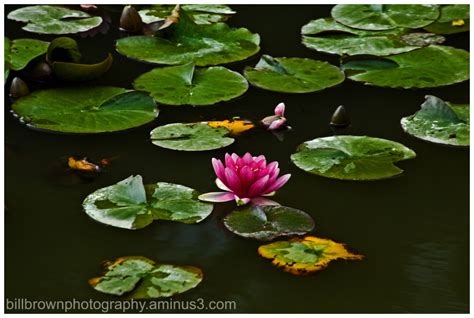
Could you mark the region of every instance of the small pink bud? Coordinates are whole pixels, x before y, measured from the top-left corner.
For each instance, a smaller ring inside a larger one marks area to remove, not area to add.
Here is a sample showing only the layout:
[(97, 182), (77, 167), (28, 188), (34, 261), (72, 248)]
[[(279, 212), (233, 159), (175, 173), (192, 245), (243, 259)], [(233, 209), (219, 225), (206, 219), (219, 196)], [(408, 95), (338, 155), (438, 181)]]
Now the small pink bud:
[(274, 111), (275, 115), (279, 116), (284, 117), (285, 108), (285, 104), (282, 102), (280, 103), (276, 106)]

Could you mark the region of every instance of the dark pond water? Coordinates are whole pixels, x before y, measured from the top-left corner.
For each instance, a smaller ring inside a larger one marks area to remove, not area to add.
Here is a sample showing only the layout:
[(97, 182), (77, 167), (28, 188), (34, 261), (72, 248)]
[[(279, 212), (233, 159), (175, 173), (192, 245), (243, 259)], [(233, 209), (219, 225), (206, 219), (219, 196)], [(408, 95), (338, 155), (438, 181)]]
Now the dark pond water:
[[(197, 288), (172, 299), (185, 300), (235, 300), (237, 312), (305, 312), (326, 313), (365, 312), (469, 312), (469, 151), (426, 143), (404, 134), (399, 125), (400, 118), (416, 111), (427, 93), (457, 103), (469, 103), (469, 82), (434, 89), (406, 90), (369, 87), (347, 80), (339, 86), (311, 94), (281, 94), (252, 88), (242, 97), (233, 101), (201, 108), (160, 106), (161, 113), (153, 123), (133, 130), (109, 135), (81, 136), (47, 134), (28, 129), (9, 113), (10, 101), (5, 97), (6, 158), (5, 163), (5, 296), (10, 299), (21, 298), (48, 300), (92, 299), (107, 300), (115, 298), (97, 292), (88, 286), (87, 279), (100, 273), (99, 264), (104, 260), (127, 255), (142, 255), (161, 262), (200, 266), (205, 274), (204, 280)], [(185, 184), (204, 192), (215, 190), (211, 159), (232, 151), (241, 154), (248, 151), (280, 162), (282, 172), (293, 174), (290, 182), (278, 192), (276, 200), (282, 204), (307, 211), (316, 221), (315, 235), (346, 243), (367, 257), (361, 262), (334, 262), (325, 270), (313, 276), (297, 277), (278, 270), (256, 253), (259, 242), (238, 237), (223, 228), (222, 219), (232, 208), (232, 204), (219, 204), (210, 217), (196, 226), (159, 221), (139, 231), (129, 231), (102, 225), (87, 217), (81, 207), (82, 200), (94, 190), (117, 182), (133, 174), (141, 174), (146, 182), (164, 181)], [(417, 159), (398, 163), (406, 172), (398, 178), (372, 182), (347, 182), (328, 179), (305, 173), (291, 163), (289, 157), (302, 141), (333, 134), (327, 123), (332, 113), (339, 104), (345, 105), (354, 123), (347, 133), (385, 138), (400, 142), (416, 151)], [(229, 118), (236, 115), (256, 121), (271, 113), (276, 104), (283, 101), (287, 104), (287, 116), (293, 129), (281, 143), (270, 133), (259, 131), (243, 136), (225, 150), (196, 153), (177, 152), (156, 147), (149, 140), (149, 131), (158, 125), (174, 122)], [(300, 27), (311, 19), (329, 16), (331, 6), (275, 5), (235, 6), (238, 14), (229, 21), (232, 26), (245, 26), (262, 36), (262, 52), (273, 56), (308, 57), (338, 63), (337, 57), (314, 52), (300, 44)], [(108, 34), (84, 39), (76, 37), (85, 56), (97, 61), (113, 51), (114, 63), (109, 73), (93, 83), (131, 88), (131, 81), (154, 66), (126, 59), (114, 51), (114, 40), (122, 35), (117, 31), (120, 7), (110, 14), (113, 22)], [(72, 154), (85, 155), (93, 159), (116, 157), (109, 169), (92, 183), (63, 186), (52, 176), (50, 166)], [(13, 38), (32, 37), (51, 41), (52, 36), (40, 36), (21, 31), (21, 24), (6, 20), (6, 36)], [(469, 49), (468, 33), (448, 36), (447, 45)], [(230, 65), (232, 69), (242, 71), (245, 65), (255, 65), (259, 54), (250, 60)], [(15, 8), (7, 5), (6, 13)]]

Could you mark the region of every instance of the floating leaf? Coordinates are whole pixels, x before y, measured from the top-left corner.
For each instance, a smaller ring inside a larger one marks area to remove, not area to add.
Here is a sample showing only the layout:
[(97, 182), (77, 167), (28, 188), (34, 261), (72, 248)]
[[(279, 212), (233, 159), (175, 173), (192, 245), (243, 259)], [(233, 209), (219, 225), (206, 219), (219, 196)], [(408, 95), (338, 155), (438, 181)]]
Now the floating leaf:
[(234, 211), (224, 218), (224, 224), (228, 230), (242, 237), (251, 238), (268, 241), (280, 236), (303, 235), (314, 229), (314, 222), (311, 216), (304, 212), (293, 208), (282, 206), (269, 206), (251, 206), (241, 210)]
[(346, 180), (370, 180), (388, 178), (402, 173), (404, 171), (393, 164), (402, 160), (413, 159), (416, 155), (414, 151), (399, 143), (384, 139), (362, 136), (352, 136), (343, 135), (318, 138), (306, 142), (299, 146), (297, 153), (291, 155), (291, 160), (296, 166), (305, 171), (325, 177)]
[(214, 127), (208, 124), (208, 122), (198, 122), (194, 123), (176, 123), (160, 126), (151, 131), (150, 135), (153, 144), (168, 149), (184, 151), (202, 151), (218, 149), (225, 147), (233, 143), (234, 139), (228, 136), (231, 132), (230, 130), (222, 126)]
[(426, 100), (421, 106), (421, 110), (410, 116), (401, 119), (401, 125), (405, 132), (420, 139), (436, 143), (458, 146), (469, 146), (469, 135), (470, 131), (469, 118), (469, 105), (459, 105), (447, 103), (435, 96), (427, 95)]
[(316, 272), (326, 268), (331, 261), (339, 259), (352, 260), (359, 260), (364, 259), (362, 255), (352, 253), (347, 250), (344, 244), (338, 243), (328, 239), (320, 238), (311, 236), (307, 236), (303, 238), (295, 238), (288, 241), (279, 241), (258, 247), (258, 252), (261, 256), (272, 260), (272, 264), (294, 275), (303, 275)]
[(336, 21), (350, 27), (365, 30), (386, 30), (398, 28), (398, 27), (415, 29), (424, 27), (433, 22), (439, 17), (439, 8), (435, 5), (409, 5), (403, 4), (399, 5), (393, 4), (368, 4), (364, 5), (356, 4), (339, 4), (332, 8), (331, 15)]
[[(326, 53), (342, 55), (367, 55), (384, 56), (394, 54), (398, 54), (410, 51), (432, 44), (436, 44), (444, 41), (444, 37), (442, 37), (428, 33), (409, 33), (404, 29), (398, 29), (383, 31), (374, 31), (354, 29), (341, 24), (330, 18), (313, 20), (303, 26), (301, 32), (303, 34), (302, 43), (309, 48)], [(410, 41), (406, 41), (408, 35)]]
[(46, 60), (51, 66), (56, 77), (61, 80), (68, 81), (85, 81), (94, 79), (99, 77), (109, 70), (113, 61), (112, 55), (110, 54), (101, 62), (93, 64), (84, 64), (80, 63), (81, 59), (81, 54), (77, 43), (74, 39), (67, 37), (60, 37), (53, 40), (48, 48)]
[(443, 5), (440, 9), (441, 13), (439, 19), (435, 22), (425, 27), (427, 31), (439, 34), (450, 34), (462, 32), (469, 31), (470, 17), (470, 8), (468, 4), (456, 4), (454, 5)]
[(70, 34), (88, 31), (99, 26), (102, 22), (102, 18), (97, 16), (92, 16), (85, 12), (77, 10), (73, 10), (57, 6), (41, 5), (36, 6), (28, 6), (13, 11), (8, 14), (8, 19), (28, 23), (22, 29), (26, 31), (43, 34)]
[(259, 47), (260, 39), (258, 34), (254, 34), (244, 28), (233, 29), (224, 23), (218, 23), (207, 25), (200, 25), (196, 24), (188, 17), (186, 13), (181, 12), (179, 22), (167, 28), (166, 37), (152, 36), (133, 36), (119, 39), (116, 44), (118, 52), (130, 58), (152, 63), (173, 65), (186, 63), (194, 61), (197, 66), (215, 65), (243, 60), (253, 55), (259, 51)]
[(439, 86), (455, 84), (469, 79), (469, 52), (464, 50), (446, 46), (431, 45), (431, 46), (398, 55), (389, 56), (383, 59), (366, 59), (350, 61), (344, 64), (342, 68), (346, 71), (346, 76), (352, 80), (362, 82), (371, 85), (386, 87), (417, 88), (435, 87)]
[(34, 39), (19, 39), (11, 40), (4, 36), (4, 60), (5, 62), (4, 67), (5, 71), (4, 76), (4, 82), (8, 78), (9, 70), (14, 70), (16, 71), (24, 69), (33, 59), (46, 53), (49, 44), (50, 43)]
[(344, 73), (337, 67), (323, 61), (319, 61), (306, 58), (274, 58), (267, 55), (263, 55), (255, 67), (246, 67), (243, 73), (252, 85), (265, 89), (278, 92), (297, 93), (305, 93), (317, 91), (339, 84), (344, 80)]
[(196, 106), (201, 105), (210, 105), (235, 98), (243, 94), (248, 88), (248, 84), (245, 78), (241, 75), (224, 67), (218, 66), (206, 68), (195, 68), (194, 62), (181, 65), (156, 68), (142, 75), (135, 80), (134, 85), (135, 89), (149, 92), (152, 97), (159, 103), (170, 105), (183, 105), (187, 104)]
[(188, 187), (176, 184), (161, 182), (154, 184), (144, 186), (141, 175), (131, 176), (113, 185), (98, 190), (86, 197), (83, 203), (83, 207), (85, 211), (90, 217), (99, 222), (109, 225), (121, 228), (134, 230), (143, 228), (150, 224), (155, 220), (167, 220), (190, 224), (200, 222), (210, 215), (213, 208), (212, 204), (200, 202), (197, 198), (200, 193)]
[(237, 136), (244, 132), (254, 128), (256, 126), (251, 121), (238, 119), (231, 119), (233, 120), (212, 121), (206, 122), (209, 126), (214, 128), (223, 127), (229, 130), (231, 136)]
[[(186, 4), (181, 6), (181, 10), (185, 11), (196, 24), (208, 24), (226, 21), (230, 15), (237, 13), (226, 5), (214, 4)], [(174, 7), (173, 5), (154, 5), (149, 8), (138, 11), (143, 22), (147, 24), (163, 21), (170, 15)]]
[(119, 258), (112, 262), (108, 262), (104, 264), (105, 273), (102, 276), (90, 279), (89, 284), (96, 290), (103, 293), (120, 296), (126, 294), (128, 299), (148, 299), (164, 297), (168, 297), (185, 292), (195, 287), (202, 281), (203, 273), (199, 268), (191, 266), (180, 266), (165, 264), (158, 264), (148, 258), (139, 256), (128, 256)]
[(32, 128), (49, 131), (71, 133), (97, 133), (123, 130), (143, 125), (155, 119), (158, 115), (158, 111), (152, 98), (144, 93), (115, 87), (96, 86), (98, 87), (81, 87), (59, 88), (36, 91), (29, 95), (18, 100), (12, 105), (12, 109)]

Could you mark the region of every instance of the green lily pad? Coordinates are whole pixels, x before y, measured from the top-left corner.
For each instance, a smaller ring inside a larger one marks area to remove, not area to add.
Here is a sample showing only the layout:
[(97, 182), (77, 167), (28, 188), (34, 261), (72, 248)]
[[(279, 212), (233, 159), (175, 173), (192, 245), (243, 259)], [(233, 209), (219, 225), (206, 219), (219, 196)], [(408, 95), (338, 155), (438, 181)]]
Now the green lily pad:
[(115, 87), (96, 86), (98, 87), (81, 87), (59, 88), (36, 91), (16, 101), (12, 106), (13, 111), (18, 114), (25, 123), (32, 128), (48, 131), (70, 133), (97, 133), (118, 131), (140, 126), (154, 120), (159, 115), (155, 103), (151, 97), (144, 93)]
[(29, 38), (11, 40), (4, 36), (4, 56), (5, 82), (11, 69), (16, 71), (24, 69), (32, 60), (46, 53), (49, 44), (50, 43), (34, 39), (27, 39)]
[(269, 241), (277, 237), (284, 236), (299, 235), (303, 235), (314, 229), (314, 222), (311, 216), (304, 212), (293, 208), (282, 206), (272, 206), (254, 206), (248, 207), (242, 210), (235, 210), (224, 218), (224, 224), (228, 230), (240, 236), (248, 238), (252, 238), (260, 240)]
[(197, 198), (200, 193), (188, 187), (176, 184), (161, 182), (144, 186), (141, 175), (136, 176), (131, 176), (113, 185), (98, 190), (87, 196), (83, 203), (84, 210), (90, 217), (99, 222), (116, 227), (135, 230), (143, 228), (150, 224), (155, 220), (166, 220), (190, 224), (200, 222), (210, 215), (213, 209), (213, 204), (200, 202)]
[(24, 7), (10, 12), (7, 17), (12, 20), (27, 23), (22, 29), (26, 31), (43, 34), (73, 34), (87, 31), (97, 27), (102, 23), (102, 18), (97, 16), (92, 16), (85, 12), (77, 10), (73, 10), (57, 6), (39, 5)]
[[(181, 10), (185, 11), (196, 24), (208, 24), (226, 21), (230, 15), (237, 13), (226, 5), (214, 4), (187, 4), (181, 5)], [(147, 24), (163, 21), (170, 15), (175, 5), (152, 5), (150, 8), (141, 10), (139, 12), (142, 21)]]
[(81, 54), (77, 43), (74, 39), (67, 37), (60, 37), (53, 40), (49, 46), (46, 56), (46, 61), (51, 64), (54, 73), (57, 78), (64, 81), (85, 81), (94, 79), (99, 77), (109, 70), (113, 62), (112, 54), (109, 54), (102, 62), (91, 64), (86, 64), (80, 63), (82, 55)]
[(425, 102), (421, 105), (421, 109), (412, 115), (401, 119), (401, 125), (405, 132), (418, 138), (431, 142), (456, 146), (469, 146), (469, 135), (470, 131), (469, 116), (469, 105), (465, 105), (453, 104), (446, 102), (435, 96), (427, 95)]
[(352, 260), (359, 260), (364, 259), (362, 255), (349, 252), (346, 248), (344, 244), (338, 243), (328, 239), (321, 238), (310, 236), (302, 238), (295, 238), (288, 241), (279, 241), (258, 247), (258, 252), (261, 256), (272, 260), (272, 264), (294, 275), (304, 275), (316, 272), (326, 268), (331, 261), (339, 259)]
[(247, 80), (241, 75), (224, 67), (218, 66), (206, 68), (195, 68), (194, 62), (181, 65), (156, 68), (142, 75), (135, 80), (134, 85), (135, 89), (149, 92), (152, 97), (158, 102), (162, 104), (173, 105), (210, 105), (235, 98), (245, 93), (248, 88)]
[(297, 153), (291, 155), (291, 160), (296, 166), (305, 171), (325, 177), (344, 180), (372, 180), (392, 177), (400, 174), (404, 171), (393, 164), (402, 160), (411, 159), (416, 156), (415, 152), (401, 144), (396, 142), (384, 139), (362, 136), (354, 136), (342, 135), (336, 136), (317, 138), (306, 142), (299, 146)]
[(470, 6), (467, 4), (456, 4), (454, 5), (444, 5), (440, 7), (441, 13), (439, 19), (435, 22), (425, 27), (427, 31), (439, 34), (452, 34), (462, 32), (469, 31), (470, 17)]
[(268, 55), (263, 55), (255, 67), (246, 67), (244, 71), (244, 75), (252, 85), (265, 89), (278, 92), (297, 93), (307, 93), (322, 90), (326, 88), (334, 86), (344, 81), (344, 73), (337, 67), (323, 61), (314, 60), (306, 58), (274, 58)]
[(348, 78), (355, 81), (363, 82), (370, 85), (386, 87), (417, 88), (436, 87), (458, 83), (469, 79), (469, 52), (464, 50), (446, 46), (431, 45), (414, 51), (386, 57), (383, 59), (365, 59), (349, 61), (341, 66), (345, 71)]
[(105, 272), (102, 276), (90, 279), (89, 284), (96, 290), (103, 293), (121, 296), (126, 294), (128, 299), (148, 299), (164, 297), (168, 297), (185, 292), (195, 287), (202, 281), (203, 273), (199, 268), (191, 266), (181, 266), (165, 264), (158, 264), (148, 258), (139, 256), (129, 256), (119, 258), (112, 262), (108, 262), (104, 264), (104, 268)]
[(152, 63), (173, 65), (182, 64), (194, 61), (196, 65), (200, 66), (215, 65), (243, 60), (253, 55), (259, 51), (260, 36), (255, 34), (244, 28), (233, 29), (224, 23), (216, 23), (208, 25), (200, 25), (193, 22), (189, 16), (183, 11), (181, 11), (179, 22), (167, 28), (166, 37), (153, 36), (133, 36), (127, 37), (117, 40), (116, 47), (118, 52), (130, 58)]
[(218, 149), (226, 147), (234, 142), (234, 138), (229, 137), (231, 131), (224, 127), (213, 127), (208, 124), (208, 122), (197, 122), (195, 123), (175, 123), (157, 127), (151, 131), (150, 136), (153, 144), (167, 149), (183, 151), (204, 151)]
[(332, 54), (345, 55), (364, 55), (385, 56), (407, 52), (432, 44), (439, 44), (444, 41), (444, 37), (428, 33), (410, 33), (405, 29), (398, 29), (383, 31), (360, 30), (351, 28), (341, 24), (330, 18), (314, 20), (303, 26), (301, 32), (303, 34), (302, 43), (309, 48), (318, 51)]
[(331, 14), (334, 19), (338, 22), (353, 28), (368, 30), (386, 30), (398, 28), (411, 28), (415, 29), (425, 27), (438, 19), (440, 13), (437, 5), (410, 5), (402, 4), (398, 5), (394, 4), (368, 4), (364, 5), (354, 4), (339, 4), (332, 8)]

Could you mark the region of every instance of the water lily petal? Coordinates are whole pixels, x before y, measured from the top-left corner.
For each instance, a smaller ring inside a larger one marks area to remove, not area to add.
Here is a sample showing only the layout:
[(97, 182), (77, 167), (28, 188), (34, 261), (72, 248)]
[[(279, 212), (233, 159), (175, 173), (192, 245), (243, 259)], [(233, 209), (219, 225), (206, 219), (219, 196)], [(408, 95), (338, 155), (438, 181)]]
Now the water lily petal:
[(269, 193), (277, 190), (280, 188), (290, 179), (291, 175), (292, 174), (286, 174), (280, 177), (269, 186), (264, 192), (265, 193)]
[(232, 190), (227, 187), (221, 180), (222, 179), (216, 178), (215, 182), (218, 188), (225, 191), (232, 192)]
[(275, 115), (284, 117), (285, 108), (285, 104), (282, 102), (283, 103), (279, 103), (275, 108), (274, 111)]
[(251, 154), (247, 152), (242, 158), (244, 163), (244, 164), (248, 165), (252, 163), (253, 159), (252, 155)]
[(215, 159), (217, 158), (212, 158), (212, 163), (216, 176), (224, 182), (225, 182), (225, 168), (221, 160)]
[(228, 168), (230, 168), (234, 170), (235, 168), (235, 163), (231, 155), (230, 155), (226, 153), (225, 156), (225, 166)]
[(275, 206), (281, 205), (278, 202), (268, 199), (261, 197), (257, 197), (250, 200), (252, 201), (252, 205), (277, 205)]
[(254, 181), (255, 180), (254, 175), (254, 174), (249, 166), (246, 165), (242, 167), (239, 172), (239, 177), (242, 185), (242, 189), (244, 190), (248, 188)]
[(274, 191), (269, 193), (263, 194), (261, 195), (265, 197), (271, 196), (274, 196), (276, 192), (277, 191)]
[(236, 171), (227, 167), (226, 169), (225, 167), (226, 182), (227, 180), (226, 184), (232, 191), (233, 192), (238, 195), (242, 193), (241, 183)]
[(275, 130), (280, 129), (280, 128), (285, 126), (287, 121), (285, 118), (281, 118), (281, 119), (276, 120), (272, 122), (268, 128), (270, 130)]
[(202, 201), (213, 202), (225, 202), (234, 200), (234, 196), (232, 193), (226, 192), (211, 192), (199, 195), (198, 199)]
[(239, 198), (238, 196), (234, 195), (234, 198), (238, 206), (244, 205), (250, 202), (252, 200), (249, 198)]
[(259, 179), (252, 184), (249, 189), (247, 194), (249, 197), (253, 197), (260, 196), (265, 188), (267, 187), (267, 183), (269, 179), (269, 177), (270, 176), (266, 175), (265, 176)]

